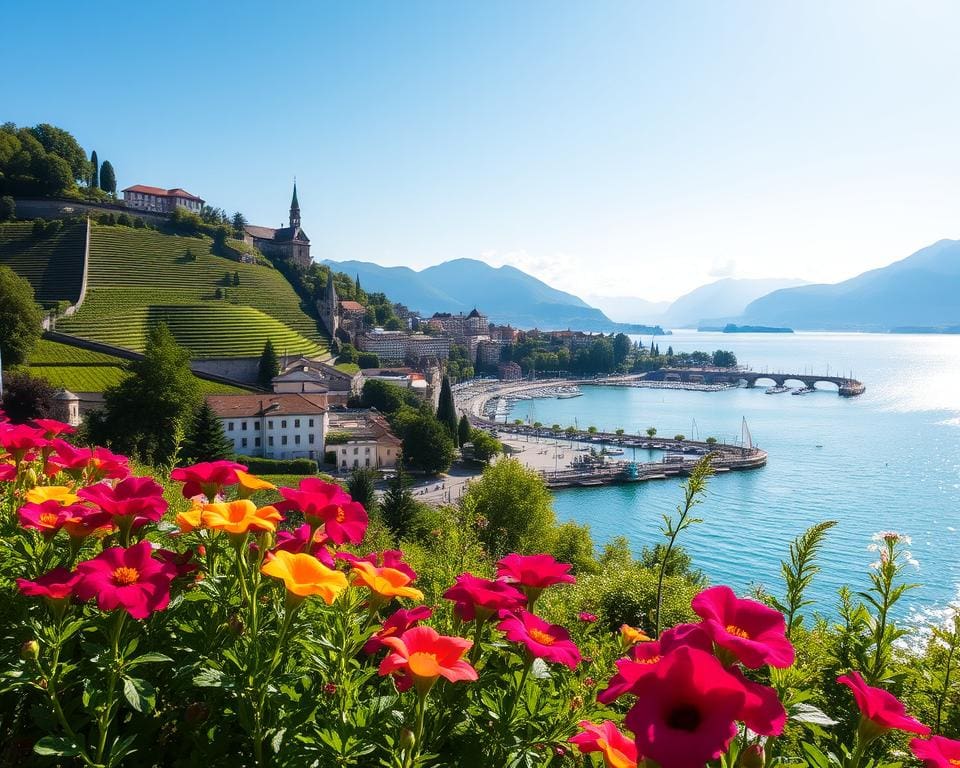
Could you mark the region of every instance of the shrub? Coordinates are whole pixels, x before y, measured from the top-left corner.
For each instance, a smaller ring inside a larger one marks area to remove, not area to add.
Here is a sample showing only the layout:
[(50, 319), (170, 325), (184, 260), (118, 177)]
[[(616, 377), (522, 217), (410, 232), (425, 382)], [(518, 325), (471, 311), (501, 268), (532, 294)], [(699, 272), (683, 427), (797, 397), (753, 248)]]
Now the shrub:
[(237, 461), (248, 466), (250, 473), (271, 474), (314, 475), (318, 473), (318, 466), (316, 460), (306, 458), (288, 459), (272, 459), (237, 455)]

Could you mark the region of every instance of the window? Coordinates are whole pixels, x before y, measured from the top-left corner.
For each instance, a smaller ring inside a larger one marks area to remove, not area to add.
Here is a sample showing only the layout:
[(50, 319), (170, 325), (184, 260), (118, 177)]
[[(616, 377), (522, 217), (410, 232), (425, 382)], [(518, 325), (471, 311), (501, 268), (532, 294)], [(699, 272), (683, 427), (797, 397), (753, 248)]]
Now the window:
[(359, 453), (359, 449), (358, 447), (354, 447), (353, 452), (354, 455), (356, 455)]
[(281, 438), (281, 444), (283, 445), (287, 445), (288, 441), (288, 439), (286, 435), (283, 435)]
[(267, 424), (267, 428), (272, 430), (274, 428), (272, 420), (268, 420)]
[(370, 458), (366, 458), (365, 461), (365, 466), (369, 468), (370, 466)]
[(254, 429), (257, 431), (259, 431), (261, 427), (260, 422), (258, 421), (256, 422), (254, 422)]
[(308, 436), (308, 442), (312, 445), (315, 441), (315, 435), (311, 432)]
[(232, 422), (228, 422), (227, 429), (227, 431), (233, 431), (234, 429), (234, 423)]
[(241, 446), (243, 447), (247, 447), (248, 441), (246, 437), (243, 437), (241, 441)]
[(269, 436), (268, 439), (268, 446), (271, 446), (271, 448), (274, 444), (274, 440), (273, 436)]
[(282, 429), (286, 429), (287, 427), (287, 421), (285, 420), (281, 420), (281, 427)]
[(301, 441), (301, 436), (297, 433), (294, 438), (294, 440), (295, 444), (299, 445)]
[(246, 423), (245, 421), (241, 423), (241, 429), (242, 431), (246, 431), (247, 429), (247, 421)]
[(260, 437), (256, 437), (254, 441), (254, 446), (259, 448), (261, 445), (261, 439)]
[(312, 418), (310, 419), (309, 420), (309, 427), (312, 428), (315, 426), (314, 419)]
[(301, 419), (295, 419), (294, 422), (294, 427), (296, 428), (300, 428), (301, 425), (300, 420)]
[(365, 449), (365, 454), (368, 455), (370, 454), (370, 449), (371, 448), (367, 447)]
[(392, 450), (388, 448), (386, 452), (387, 456), (391, 456)]

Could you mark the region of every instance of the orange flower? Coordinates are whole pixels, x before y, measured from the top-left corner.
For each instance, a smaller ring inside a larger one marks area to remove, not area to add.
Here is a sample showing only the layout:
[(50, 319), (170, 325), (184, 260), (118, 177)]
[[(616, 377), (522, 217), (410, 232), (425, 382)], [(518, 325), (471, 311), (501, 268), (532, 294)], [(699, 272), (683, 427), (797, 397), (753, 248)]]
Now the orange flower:
[(620, 628), (621, 639), (625, 647), (629, 647), (641, 642), (647, 642), (652, 639), (640, 630), (624, 623)]
[(263, 490), (276, 490), (276, 486), (260, 478), (241, 470), (234, 470), (240, 487), (239, 494), (240, 498), (247, 498), (255, 492)]
[(473, 646), (472, 641), (460, 637), (442, 636), (429, 626), (417, 626), (406, 631), (399, 637), (385, 637), (382, 642), (391, 650), (379, 666), (379, 675), (398, 674), (413, 682), (421, 696), (425, 695), (440, 676), (453, 683), (460, 681), (474, 681), (478, 679), (476, 670), (461, 657)]
[(375, 594), (388, 600), (397, 597), (404, 597), (420, 601), (424, 599), (423, 593), (414, 587), (408, 586), (412, 580), (410, 576), (396, 569), (388, 567), (377, 567), (368, 561), (359, 560), (353, 563), (353, 572), (357, 582), (367, 587)]
[(276, 531), (276, 523), (284, 518), (274, 506), (263, 507), (258, 509), (252, 501), (246, 500), (238, 500), (232, 502), (203, 504), (201, 520), (204, 525), (212, 529), (234, 534), (246, 534), (251, 528), (262, 531)]
[(176, 514), (176, 522), (179, 528), (182, 533), (189, 533), (203, 526), (203, 507), (199, 504), (193, 504), (189, 510)]
[(79, 497), (73, 493), (71, 487), (61, 486), (39, 486), (27, 491), (25, 496), (25, 500), (32, 503), (41, 504), (46, 501), (53, 500), (57, 501), (63, 505), (71, 505), (79, 502)]
[(327, 567), (311, 555), (303, 553), (296, 554), (280, 550), (260, 569), (263, 574), (283, 580), (289, 593), (302, 598), (312, 595), (320, 595), (329, 606), (336, 598), (348, 585), (346, 577), (342, 572)]

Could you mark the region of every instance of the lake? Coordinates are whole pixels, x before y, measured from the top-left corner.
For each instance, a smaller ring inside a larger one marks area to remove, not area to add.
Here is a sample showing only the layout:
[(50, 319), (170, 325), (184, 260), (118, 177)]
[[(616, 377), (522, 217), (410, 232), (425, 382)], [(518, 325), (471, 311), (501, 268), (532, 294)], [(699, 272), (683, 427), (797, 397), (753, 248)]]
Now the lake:
[[(592, 425), (609, 432), (621, 427), (631, 434), (653, 426), (659, 433), (739, 442), (743, 417), (755, 443), (769, 452), (768, 466), (756, 471), (726, 474), (712, 478), (707, 498), (696, 513), (705, 521), (682, 534), (680, 543), (713, 583), (727, 583), (740, 592), (761, 584), (778, 595), (783, 591), (778, 568), (791, 540), (815, 522), (831, 518), (839, 523), (829, 534), (822, 556), (823, 569), (810, 590), (821, 614), (835, 615), (838, 587), (866, 588), (866, 571), (877, 556), (868, 549), (873, 533), (890, 529), (912, 536), (911, 552), (920, 565), (905, 572), (908, 579), (924, 584), (902, 599), (915, 619), (933, 617), (959, 596), (960, 584), (960, 336), (832, 333), (732, 334), (680, 331), (657, 339), (661, 352), (731, 349), (741, 363), (759, 371), (851, 375), (866, 383), (866, 392), (857, 398), (840, 398), (833, 388), (801, 396), (765, 394), (765, 386), (706, 392), (584, 386), (584, 397), (564, 400), (544, 399), (516, 402), (509, 417), (545, 423)], [(637, 550), (660, 541), (661, 514), (673, 512), (681, 498), (680, 480), (567, 490), (555, 493), (555, 508), (560, 519), (588, 523), (598, 544), (625, 534)]]

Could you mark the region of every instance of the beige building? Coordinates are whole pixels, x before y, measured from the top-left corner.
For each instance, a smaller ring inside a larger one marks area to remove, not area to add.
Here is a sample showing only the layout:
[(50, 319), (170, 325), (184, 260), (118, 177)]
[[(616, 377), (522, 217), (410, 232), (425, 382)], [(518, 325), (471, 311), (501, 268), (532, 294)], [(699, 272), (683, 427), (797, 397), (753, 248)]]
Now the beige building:
[(207, 402), (222, 423), (225, 435), (231, 439), (236, 454), (273, 459), (308, 458), (323, 462), (328, 422), (327, 400), (325, 395), (300, 394), (251, 394), (247, 395), (216, 395), (207, 397)]
[(309, 239), (301, 227), (301, 215), (297, 195), (296, 183), (294, 183), (293, 193), (289, 215), (289, 226), (276, 229), (262, 226), (248, 225), (244, 227), (244, 241), (258, 248), (263, 254), (281, 258), (291, 262), (304, 269), (308, 268), (311, 262)]
[(285, 366), (281, 373), (270, 381), (274, 392), (280, 394), (326, 394), (328, 405), (345, 404), (352, 395), (359, 394), (362, 386), (362, 376), (358, 373), (346, 373), (324, 362), (301, 357)]
[(331, 440), (327, 447), (328, 453), (335, 453), (337, 470), (343, 472), (347, 472), (357, 469), (390, 469), (395, 468), (402, 449), (402, 441), (394, 435), (384, 417), (375, 410), (359, 410), (331, 411), (329, 415), (329, 429)]
[(204, 200), (180, 188), (166, 189), (143, 185), (135, 185), (122, 190), (124, 202), (127, 207), (134, 209), (160, 213), (172, 213), (175, 208), (179, 207), (197, 213), (203, 208)]

